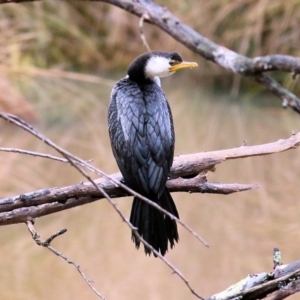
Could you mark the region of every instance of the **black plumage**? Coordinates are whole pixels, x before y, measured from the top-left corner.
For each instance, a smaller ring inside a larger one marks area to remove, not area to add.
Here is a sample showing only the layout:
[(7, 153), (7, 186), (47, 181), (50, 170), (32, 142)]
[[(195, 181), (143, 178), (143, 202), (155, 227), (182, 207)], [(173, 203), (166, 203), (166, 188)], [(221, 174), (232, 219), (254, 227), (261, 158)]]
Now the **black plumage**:
[[(150, 63), (152, 57), (160, 57), (166, 60), (169, 66), (183, 62), (178, 53), (154, 52), (149, 52), (137, 58), (130, 66), (128, 70), (128, 76), (117, 82), (112, 92), (108, 113), (109, 134), (113, 153), (126, 184), (132, 189), (153, 201), (178, 218), (178, 213), (172, 197), (166, 187), (166, 183), (173, 160), (175, 139), (172, 115), (169, 105), (159, 83), (159, 79), (152, 75), (148, 77), (146, 65)], [(167, 252), (169, 242), (171, 247), (179, 240), (176, 221), (172, 219), (137, 197), (134, 197), (130, 218), (132, 225), (136, 227), (138, 232), (152, 247), (163, 255)], [(137, 248), (141, 245), (133, 231), (132, 238)], [(146, 254), (151, 254), (151, 250), (145, 247)], [(164, 76), (174, 73), (168, 70), (169, 74)]]

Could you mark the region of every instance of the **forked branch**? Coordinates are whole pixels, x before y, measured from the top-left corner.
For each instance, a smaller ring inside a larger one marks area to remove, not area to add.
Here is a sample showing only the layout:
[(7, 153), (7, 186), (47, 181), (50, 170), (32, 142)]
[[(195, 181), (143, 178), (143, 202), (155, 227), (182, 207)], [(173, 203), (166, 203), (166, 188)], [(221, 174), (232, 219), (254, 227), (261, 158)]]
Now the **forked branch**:
[[(125, 0), (80, 0), (88, 2), (93, 1), (104, 2), (121, 8), (144, 19), (153, 24), (154, 24), (191, 50), (197, 53), (203, 57), (234, 73), (249, 77), (267, 88), (275, 95), (281, 99), (283, 107), (289, 107), (300, 114), (300, 99), (268, 75), (267, 72), (278, 71), (291, 73), (294, 78), (300, 71), (300, 58), (287, 55), (276, 54), (251, 58), (245, 56), (237, 53), (223, 46), (217, 44), (201, 35), (179, 19), (166, 8), (161, 6), (150, 0), (129, 1)], [(40, 0), (0, 0), (0, 4), (10, 3), (33, 2), (42, 1)], [(68, 0), (72, 2), (77, 0)]]
[[(295, 95), (281, 85), (267, 74), (267, 72), (278, 71), (291, 73), (295, 77), (300, 71), (300, 58), (287, 55), (276, 54), (251, 58), (245, 56), (237, 53), (206, 38), (181, 21), (165, 7), (163, 7), (150, 0), (129, 1), (121, 0), (98, 0), (101, 2), (105, 2), (119, 7), (127, 11), (140, 17), (146, 15), (148, 22), (154, 24), (191, 50), (197, 53), (203, 57), (234, 73), (249, 77), (261, 84), (282, 100), (282, 105), (285, 107), (289, 106), (295, 111), (300, 113), (300, 99)], [(82, 0), (86, 2), (91, 0)]]
[[(132, 194), (129, 190), (124, 190), (123, 187), (121, 174), (117, 173), (94, 181), (98, 188), (89, 182), (77, 184), (65, 187), (49, 188), (3, 199), (0, 200), (0, 225), (5, 225), (25, 222), (30, 219), (39, 217), (81, 205), (96, 201), (105, 197), (102, 192), (103, 191), (111, 198), (128, 196)], [(167, 183), (167, 186), (171, 192), (191, 192), (228, 194), (257, 188), (257, 185), (243, 184), (235, 184), (213, 183), (207, 182), (206, 176), (208, 171), (212, 169), (218, 164), (226, 160), (278, 153), (297, 148), (300, 144), (300, 133), (292, 135), (290, 138), (262, 145), (250, 146), (242, 146), (237, 148), (208, 152), (176, 156), (171, 171), (170, 178)], [(26, 150), (23, 154), (29, 154)]]
[(33, 239), (36, 243), (38, 245), (46, 248), (53, 253), (64, 260), (69, 264), (73, 265), (79, 273), (80, 275), (88, 285), (98, 297), (104, 300), (106, 299), (96, 290), (92, 284), (92, 281), (86, 277), (86, 276), (78, 264), (71, 260), (66, 256), (62, 253), (50, 245), (53, 240), (67, 231), (67, 229), (64, 229), (60, 230), (56, 233), (50, 236), (47, 240), (43, 241), (40, 236), (35, 229), (33, 220), (31, 220), (26, 222), (27, 227)]

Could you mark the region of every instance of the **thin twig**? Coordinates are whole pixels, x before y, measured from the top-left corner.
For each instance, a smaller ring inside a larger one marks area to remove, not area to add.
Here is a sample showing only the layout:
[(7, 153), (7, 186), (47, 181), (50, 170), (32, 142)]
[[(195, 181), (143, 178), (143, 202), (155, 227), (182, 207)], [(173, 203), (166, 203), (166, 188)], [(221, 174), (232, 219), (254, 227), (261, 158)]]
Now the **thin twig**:
[(71, 165), (75, 167), (92, 185), (104, 195), (104, 197), (111, 200), (110, 204), (111, 203), (121, 217), (121, 213), (116, 207), (116, 205), (106, 192), (100, 187), (81, 169), (75, 164), (76, 161), (97, 174), (102, 177), (106, 178), (117, 186), (122, 188), (126, 191), (134, 196), (138, 197), (166, 215), (175, 220), (189, 232), (198, 240), (207, 247), (209, 246), (207, 242), (195, 232), (187, 225), (179, 219), (152, 201), (136, 192), (128, 187), (124, 184), (116, 180), (97, 168), (91, 165), (67, 151), (58, 146), (53, 142), (30, 125), (23, 120), (18, 117), (11, 114), (0, 112), (0, 117), (20, 127), (36, 137), (41, 140), (49, 146), (53, 148), (57, 151), (69, 161)]
[(146, 247), (152, 250), (167, 266), (171, 268), (173, 272), (179, 276), (185, 283), (193, 294), (199, 298), (204, 299), (193, 290), (188, 281), (172, 264), (153, 248), (136, 232), (136, 229), (122, 213), (117, 206), (117, 205), (107, 193), (99, 186), (95, 183), (93, 179), (82, 170), (79, 166), (75, 164), (76, 161), (84, 164), (95, 170), (99, 175), (104, 177), (113, 182), (118, 186), (123, 188), (132, 194), (136, 196), (145, 201), (178, 222), (191, 233), (199, 240), (207, 246), (209, 245), (201, 238), (191, 229), (189, 227), (167, 211), (163, 209), (152, 201), (135, 192), (129, 188), (125, 185), (115, 180), (109, 176), (105, 173), (89, 164), (58, 146), (53, 142), (30, 125), (23, 120), (18, 117), (13, 115), (0, 112), (0, 117), (20, 127), (36, 137), (41, 140), (49, 146), (53, 148), (57, 151), (69, 161), (71, 165), (77, 169), (96, 189), (104, 195), (104, 196), (114, 208), (124, 222), (128, 225), (130, 229), (134, 231), (139, 241), (143, 243)]
[(143, 43), (143, 44), (149, 53), (151, 50), (151, 49), (148, 43), (145, 35), (143, 30), (144, 20), (148, 20), (149, 19), (149, 15), (146, 13), (144, 13), (141, 17), (139, 23), (140, 36)]
[(275, 80), (269, 76), (265, 74), (261, 74), (256, 76), (255, 75), (254, 79), (261, 84), (265, 86), (274, 94), (279, 97), (282, 101), (282, 106), (285, 108), (289, 106), (290, 107), (295, 111), (300, 114), (300, 102), (298, 97), (286, 89), (280, 84)]
[(202, 300), (206, 300), (204, 298), (197, 293), (195, 291), (191, 286), (188, 281), (178, 269), (176, 268), (156, 250), (147, 242), (138, 234), (137, 229), (130, 224), (132, 223), (129, 223), (131, 227), (134, 231), (135, 236), (149, 249), (158, 257), (168, 266), (172, 269), (174, 273), (178, 275), (184, 282), (187, 286), (191, 292), (193, 294), (198, 298)]
[[(146, 0), (130, 1), (130, 6), (128, 1), (120, 0), (97, 0), (106, 3), (117, 6), (141, 18), (146, 11), (148, 16), (147, 21), (157, 26), (185, 46), (200, 55), (207, 60), (211, 61), (228, 70), (236, 74), (242, 75), (257, 81), (261, 84), (268, 88), (270, 92), (283, 100), (283, 97), (287, 97), (289, 101), (286, 102), (287, 106), (291, 106), (294, 111), (300, 113), (300, 99), (282, 86), (276, 81), (272, 82), (268, 79), (274, 80), (264, 73), (273, 71), (290, 72), (294, 74), (298, 74), (300, 69), (300, 58), (286, 55), (270, 55), (251, 58), (244, 56), (216, 43), (200, 34), (178, 18), (166, 7), (161, 6), (153, 1)], [(11, 0), (14, 1), (21, 1), (19, 0)]]
[(40, 236), (35, 229), (33, 220), (31, 220), (26, 222), (27, 227), (33, 239), (36, 243), (38, 245), (46, 248), (59, 257), (63, 259), (68, 263), (74, 266), (84, 280), (97, 296), (104, 300), (105, 300), (104, 296), (102, 296), (92, 284), (92, 281), (86, 277), (86, 276), (78, 264), (71, 260), (66, 256), (62, 253), (54, 248), (50, 244), (55, 238), (63, 234), (67, 231), (67, 229), (63, 229), (52, 235), (45, 241), (42, 240)]
[[(61, 162), (65, 163), (69, 163), (70, 162), (66, 159), (61, 158), (48, 154), (46, 154), (38, 152), (31, 151), (23, 149), (14, 148), (4, 147), (0, 147), (0, 151), (3, 152), (7, 152), (23, 154), (32, 156), (37, 157), (45, 158)], [(84, 167), (85, 165), (78, 162), (75, 162)], [(91, 162), (93, 160), (87, 160), (87, 162)]]

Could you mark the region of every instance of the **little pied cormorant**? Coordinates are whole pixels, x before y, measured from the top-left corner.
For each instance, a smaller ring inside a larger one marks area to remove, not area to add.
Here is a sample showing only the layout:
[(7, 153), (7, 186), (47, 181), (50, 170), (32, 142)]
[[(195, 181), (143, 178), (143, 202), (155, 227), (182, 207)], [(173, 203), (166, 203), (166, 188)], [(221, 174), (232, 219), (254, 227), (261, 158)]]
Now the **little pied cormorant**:
[[(117, 82), (112, 91), (108, 114), (108, 120), (109, 134), (113, 153), (119, 168), (124, 178), (125, 183), (132, 189), (151, 200), (178, 218), (179, 216), (174, 202), (166, 187), (166, 183), (173, 160), (175, 138), (171, 111), (164, 93), (160, 86), (160, 77), (166, 77), (181, 69), (197, 67), (197, 63), (191, 62), (184, 62), (178, 53), (153, 51), (144, 54), (136, 58), (128, 68), (128, 75)], [(163, 255), (168, 251), (168, 241), (172, 249), (179, 238), (176, 221), (167, 216), (137, 197), (134, 197), (130, 218), (131, 224), (136, 227), (138, 232), (152, 247)], [(140, 242), (132, 231), (132, 239), (138, 249)], [(145, 246), (145, 253), (150, 255), (152, 251)]]

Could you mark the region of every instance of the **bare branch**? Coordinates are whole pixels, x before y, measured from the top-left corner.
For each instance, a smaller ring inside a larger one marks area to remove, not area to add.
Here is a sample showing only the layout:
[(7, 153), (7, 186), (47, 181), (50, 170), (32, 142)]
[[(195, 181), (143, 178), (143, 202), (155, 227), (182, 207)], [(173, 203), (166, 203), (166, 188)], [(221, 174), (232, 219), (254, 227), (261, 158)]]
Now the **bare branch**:
[[(116, 186), (121, 188), (130, 194), (138, 197), (171, 218), (175, 220), (208, 248), (208, 244), (186, 224), (176, 217), (152, 201), (136, 192), (125, 185), (119, 181), (117, 181), (102, 171), (87, 163), (83, 160), (66, 151), (58, 146), (53, 142), (24, 121), (16, 116), (0, 112), (0, 117), (20, 127), (34, 136), (41, 140), (48, 145), (56, 150), (68, 160), (72, 166), (80, 172), (94, 187), (100, 194), (102, 198), (103, 197), (107, 199), (117, 212), (123, 221), (133, 230), (135, 229), (131, 224), (125, 217), (119, 209), (116, 204), (103, 188), (101, 185), (97, 185), (91, 177), (86, 174), (83, 170), (78, 167), (76, 163), (82, 164), (88, 169), (93, 171), (99, 175), (105, 178)], [(62, 208), (61, 203), (58, 203), (58, 205), (52, 204), (50, 208), (49, 205), (44, 205), (38, 209), (39, 208), (35, 207), (33, 213), (37, 218), (39, 213), (42, 211), (45, 213), (45, 207), (47, 207), (47, 212), (48, 210), (50, 214), (61, 210), (66, 208)], [(28, 211), (26, 209), (25, 214), (25, 219), (19, 222), (26, 222), (28, 219), (27, 215)], [(4, 214), (6, 218), (10, 219), (11, 215)], [(20, 215), (20, 211), (17, 212), (17, 219)], [(15, 212), (13, 212), (12, 216), (16, 217)], [(75, 206), (67, 206), (67, 208), (73, 207)], [(24, 199), (23, 195), (20, 199)], [(40, 192), (44, 193), (43, 191)]]
[(300, 261), (296, 261), (286, 265), (282, 265), (280, 259), (281, 255), (279, 250), (275, 247), (273, 254), (273, 262), (276, 261), (273, 272), (265, 272), (257, 274), (251, 274), (237, 283), (231, 286), (227, 289), (206, 299), (207, 300), (234, 300), (238, 299), (253, 300), (265, 298), (269, 294), (268, 300), (281, 300), (299, 291), (300, 291)]
[(122, 0), (98, 0), (101, 2), (105, 2), (119, 7), (140, 17), (145, 14), (148, 16), (147, 21), (156, 25), (178, 41), (194, 52), (209, 60), (234, 73), (247, 76), (258, 82), (266, 87), (274, 94), (281, 99), (284, 105), (289, 106), (295, 111), (300, 113), (300, 99), (264, 73), (266, 72), (275, 71), (289, 72), (294, 74), (298, 74), (300, 70), (300, 58), (284, 55), (270, 55), (251, 58), (241, 55), (223, 46), (217, 44), (201, 35), (172, 14), (168, 9), (148, 0), (132, 1), (130, 2)]
[(137, 228), (135, 228), (129, 223), (134, 232), (135, 235), (139, 240), (141, 242), (149, 249), (153, 252), (155, 256), (162, 260), (171, 270), (181, 278), (193, 295), (202, 300), (206, 300), (196, 292), (189, 283), (188, 281), (178, 269), (172, 264), (163, 256), (155, 249), (145, 240), (140, 236), (137, 230)]
[[(105, 2), (119, 7), (127, 11), (140, 17), (140, 25), (146, 17), (147, 21), (156, 25), (185, 46), (207, 59), (234, 73), (243, 75), (249, 77), (268, 88), (271, 92), (282, 100), (284, 106), (288, 106), (300, 114), (300, 99), (295, 95), (290, 92), (273, 79), (265, 74), (267, 72), (276, 71), (289, 72), (293, 74), (293, 77), (300, 72), (300, 59), (292, 56), (276, 54), (251, 58), (241, 55), (204, 37), (174, 16), (166, 7), (163, 7), (149, 0), (130, 1), (120, 0), (80, 0), (88, 2), (92, 1)], [(15, 2), (16, 3), (38, 1), (40, 0), (0, 0), (0, 4)], [(150, 49), (145, 42), (143, 33), (141, 33), (142, 40), (146, 48)]]
[(291, 138), (278, 140), (278, 141), (266, 144), (251, 146), (242, 146), (237, 148), (222, 150), (206, 152), (184, 155), (180, 155), (174, 158), (173, 165), (171, 169), (171, 177), (184, 177), (188, 175), (198, 174), (204, 170), (208, 170), (214, 167), (215, 165), (227, 160), (250, 157), (257, 156), (270, 155), (270, 154), (283, 152), (292, 149), (296, 149), (300, 144), (300, 133), (294, 134), (290, 137)]
[[(257, 188), (256, 185), (223, 184), (219, 183), (210, 183), (206, 181), (206, 172), (217, 164), (225, 160), (271, 154), (297, 148), (300, 143), (300, 132), (287, 139), (267, 144), (254, 146), (243, 146), (238, 148), (194, 154), (176, 156), (171, 171), (170, 178), (167, 183), (167, 186), (171, 192), (179, 191), (209, 193), (221, 193), (225, 194)], [(97, 189), (90, 183), (81, 183), (72, 186), (56, 188), (46, 189), (0, 200), (0, 225), (4, 225), (25, 222), (29, 219), (39, 217), (77, 206), (93, 202), (104, 197), (102, 192)], [(121, 173), (105, 177), (94, 181), (111, 198), (131, 195), (131, 190), (124, 190), (122, 184), (117, 184), (122, 180)]]
[(223, 67), (236, 73), (249, 76), (250, 75), (256, 75), (268, 71), (281, 71), (295, 73), (299, 73), (300, 69), (300, 59), (286, 55), (272, 55), (257, 57), (252, 59), (237, 53), (223, 46), (217, 44), (204, 37), (184, 23), (170, 12), (166, 7), (162, 7), (152, 1), (144, 0), (129, 2), (121, 0), (98, 0), (101, 2), (105, 2), (119, 7), (138, 16), (142, 16), (146, 12), (148, 16), (147, 21), (151, 22), (159, 27), (170, 35), (193, 51), (199, 54), (203, 57), (214, 62)]
[[(75, 162), (79, 162), (85, 165), (89, 169), (94, 171), (98, 174), (117, 186), (122, 188), (131, 194), (137, 196), (141, 199), (154, 207), (180, 224), (207, 247), (208, 245), (199, 235), (183, 222), (152, 201), (137, 193), (120, 182), (109, 176), (102, 171), (96, 168), (70, 153), (61, 148), (30, 125), (23, 120), (13, 115), (0, 112), (0, 117), (14, 124), (28, 132), (56, 150), (68, 160), (72, 166), (80, 172), (89, 182), (98, 193), (107, 199), (121, 218), (134, 233), (139, 241), (143, 243), (148, 248), (158, 257), (176, 274), (181, 278), (193, 294), (199, 298), (203, 299), (200, 295), (196, 293), (189, 283), (187, 279), (165, 258), (141, 237), (136, 230), (136, 229), (123, 214), (112, 199), (103, 188), (101, 185), (97, 185), (95, 181), (80, 168)], [(33, 206), (35, 207), (18, 208), (11, 213), (3, 212), (9, 220), (12, 215), (20, 215), (20, 212), (24, 214), (24, 210), (26, 216), (23, 215), (24, 218), (22, 222), (27, 222), (32, 220), (33, 218), (28, 216), (28, 210), (34, 210), (34, 213), (51, 205), (50, 213), (56, 212), (61, 210), (61, 202), (56, 202), (53, 204), (43, 204), (39, 207)], [(23, 196), (21, 201), (25, 200)], [(71, 202), (74, 198), (70, 198)], [(71, 206), (67, 208), (73, 207)]]
[[(0, 151), (2, 152), (6, 152), (23, 154), (32, 156), (37, 157), (45, 158), (61, 162), (65, 163), (69, 163), (70, 162), (66, 159), (61, 158), (48, 154), (41, 153), (22, 149), (14, 148), (0, 147)], [(84, 166), (84, 164), (78, 163), (79, 165)], [(89, 160), (86, 162), (90, 162), (93, 160)]]
[(281, 300), (286, 298), (298, 292), (300, 292), (300, 280), (292, 278), (289, 283), (286, 284), (281, 286), (280, 289), (274, 292), (266, 298), (268, 299), (266, 300)]
[[(0, 200), (0, 226), (3, 225), (14, 224), (24, 222), (31, 218), (35, 218), (50, 214), (99, 200), (104, 198), (103, 194), (91, 184), (87, 182), (65, 187), (49, 188), (28, 193), (12, 197), (6, 198)], [(228, 193), (234, 190), (241, 191), (257, 188), (257, 185), (243, 185), (231, 184), (231, 185), (207, 183), (200, 183), (199, 186), (185, 185), (191, 180), (185, 179), (176, 179), (168, 181), (167, 187), (172, 191), (185, 189), (189, 192), (218, 192), (219, 186)], [(98, 186), (102, 187), (111, 198), (119, 197), (130, 196), (130, 193), (126, 192), (109, 181), (105, 179), (94, 180)], [(119, 173), (110, 176), (115, 179), (123, 179)], [(180, 182), (181, 180), (182, 188), (180, 188)], [(177, 185), (173, 182), (177, 180)], [(206, 246), (207, 244), (203, 241)]]
[(145, 36), (143, 29), (144, 20), (149, 18), (147, 14), (146, 13), (142, 15), (139, 22), (139, 26), (141, 39), (143, 43), (143, 44), (149, 53), (151, 51), (150, 47)]
[(67, 231), (67, 229), (63, 229), (59, 231), (51, 236), (45, 241), (42, 240), (40, 236), (37, 232), (34, 227), (34, 222), (31, 220), (26, 222), (27, 227), (33, 239), (36, 243), (38, 245), (46, 248), (59, 257), (63, 259), (69, 264), (73, 265), (79, 273), (80, 275), (88, 285), (98, 297), (104, 300), (106, 299), (93, 287), (92, 282), (90, 279), (88, 279), (78, 264), (71, 260), (63, 254), (50, 245), (51, 242), (57, 237), (63, 234)]
[[(295, 111), (300, 113), (300, 99), (295, 95), (290, 92), (273, 79), (265, 74), (267, 72), (276, 71), (289, 72), (293, 74), (293, 77), (300, 72), (300, 58), (287, 55), (276, 54), (251, 58), (239, 54), (223, 46), (217, 44), (201, 35), (172, 14), (166, 7), (163, 7), (149, 0), (130, 1), (120, 0), (80, 0), (88, 2), (93, 1), (103, 2), (117, 6), (127, 11), (140, 17), (140, 27), (142, 40), (147, 49), (150, 49), (145, 39), (141, 29), (141, 25), (145, 18), (149, 22), (154, 24), (191, 50), (197, 53), (206, 59), (209, 60), (234, 73), (249, 77), (268, 88), (271, 92), (282, 100), (284, 106), (289, 106)], [(39, 1), (40, 0), (0, 0), (0, 4), (10, 3), (15, 2), (15, 3)]]
[[(42, 190), (13, 197), (0, 200), (0, 225), (4, 225), (25, 222), (30, 219), (53, 213), (76, 206), (92, 202), (104, 197), (107, 198), (130, 228), (134, 229), (128, 221), (119, 210), (116, 205), (112, 200), (113, 197), (127, 196), (129, 194), (137, 196), (178, 222), (191, 233), (207, 246), (206, 242), (194, 232), (188, 226), (153, 202), (132, 190), (122, 183), (120, 175), (109, 176), (100, 170), (80, 159), (56, 145), (27, 123), (15, 116), (0, 112), (0, 117), (18, 126), (32, 134), (59, 152), (89, 180), (90, 184), (83, 184), (62, 188), (55, 188)], [(187, 155), (182, 155), (175, 158), (171, 171), (171, 179), (167, 184), (171, 191), (203, 192), (220, 193), (226, 194), (238, 191), (253, 189), (258, 186), (252, 185), (228, 185), (212, 183), (207, 183), (205, 175), (208, 170), (214, 168), (216, 164), (229, 159), (260, 155), (264, 155), (284, 151), (298, 147), (300, 143), (300, 132), (288, 139), (263, 145), (253, 146), (243, 146), (238, 148), (202, 153)], [(96, 182), (75, 165), (75, 162), (83, 165), (103, 177), (100, 181)]]
[(300, 105), (299, 98), (295, 96), (295, 95), (284, 88), (276, 81), (269, 76), (265, 74), (260, 74), (262, 75), (254, 76), (255, 80), (265, 86), (273, 93), (277, 96), (282, 99), (282, 105), (285, 109), (288, 106), (292, 108), (296, 112), (300, 113)]

